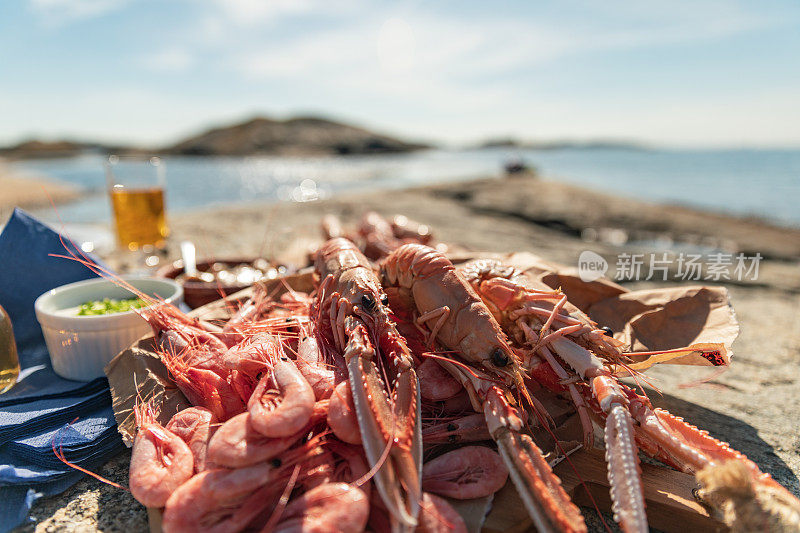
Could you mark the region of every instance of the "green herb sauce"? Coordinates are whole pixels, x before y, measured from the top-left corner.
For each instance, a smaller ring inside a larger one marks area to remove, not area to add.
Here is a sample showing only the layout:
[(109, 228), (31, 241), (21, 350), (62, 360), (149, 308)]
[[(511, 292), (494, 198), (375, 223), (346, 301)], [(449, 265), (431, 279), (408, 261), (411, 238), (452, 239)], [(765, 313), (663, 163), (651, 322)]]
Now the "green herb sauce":
[(145, 302), (139, 298), (121, 299), (122, 300), (106, 298), (102, 300), (84, 302), (79, 308), (77, 316), (103, 315), (124, 312), (147, 306)]

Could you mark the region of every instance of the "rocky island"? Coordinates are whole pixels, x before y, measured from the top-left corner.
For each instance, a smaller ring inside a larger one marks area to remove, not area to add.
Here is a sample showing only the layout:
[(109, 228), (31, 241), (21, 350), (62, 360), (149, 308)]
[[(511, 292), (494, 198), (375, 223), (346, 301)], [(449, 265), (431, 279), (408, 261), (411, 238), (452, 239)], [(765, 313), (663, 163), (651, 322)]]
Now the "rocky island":
[(259, 117), (231, 126), (216, 128), (157, 151), (164, 154), (187, 155), (220, 155), (239, 156), (260, 154), (265, 155), (340, 155), (406, 152), (426, 148), (423, 144), (407, 142), (358, 127), (316, 117), (301, 117), (281, 120)]
[(279, 155), (285, 156), (347, 155), (390, 153), (400, 153), (429, 148), (425, 144), (405, 141), (360, 127), (318, 117), (298, 117), (280, 120), (263, 117), (256, 117), (243, 122), (215, 128), (166, 146), (141, 147), (104, 145), (100, 143), (66, 140), (52, 141), (30, 140), (0, 149), (0, 157), (19, 159), (69, 157), (88, 152), (108, 154), (122, 154), (218, 156)]

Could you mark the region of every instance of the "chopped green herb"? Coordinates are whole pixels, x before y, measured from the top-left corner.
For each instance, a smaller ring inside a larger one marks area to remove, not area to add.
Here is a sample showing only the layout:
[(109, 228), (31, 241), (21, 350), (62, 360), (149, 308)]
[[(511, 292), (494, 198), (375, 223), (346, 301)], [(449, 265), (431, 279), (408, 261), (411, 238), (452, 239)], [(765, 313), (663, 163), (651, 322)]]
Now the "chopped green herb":
[(78, 311), (78, 316), (102, 315), (129, 311), (138, 308), (144, 307), (148, 304), (139, 298), (122, 299), (121, 300), (105, 298), (104, 300), (89, 301), (81, 305)]

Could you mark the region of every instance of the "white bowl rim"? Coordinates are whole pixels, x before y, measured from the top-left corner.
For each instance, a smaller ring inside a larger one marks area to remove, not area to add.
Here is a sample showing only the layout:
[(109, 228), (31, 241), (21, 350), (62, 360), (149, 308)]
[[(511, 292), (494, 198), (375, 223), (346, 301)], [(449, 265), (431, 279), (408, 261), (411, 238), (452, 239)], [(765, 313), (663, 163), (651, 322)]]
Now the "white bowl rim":
[[(134, 310), (100, 315), (73, 316), (56, 314), (43, 309), (43, 303), (46, 299), (64, 291), (70, 291), (100, 283), (109, 283), (114, 284), (114, 280), (103, 277), (98, 277), (70, 283), (53, 288), (40, 295), (34, 302), (34, 308), (37, 315), (54, 319), (63, 324), (71, 324), (78, 326), (82, 324), (87, 325), (92, 323), (96, 324), (101, 321), (118, 321), (137, 314)], [(170, 279), (147, 276), (125, 275), (118, 277), (126, 282), (134, 282), (142, 280), (160, 283), (172, 289), (172, 294), (168, 297), (163, 299), (165, 303), (170, 304), (181, 299), (183, 295), (183, 288), (179, 283)]]

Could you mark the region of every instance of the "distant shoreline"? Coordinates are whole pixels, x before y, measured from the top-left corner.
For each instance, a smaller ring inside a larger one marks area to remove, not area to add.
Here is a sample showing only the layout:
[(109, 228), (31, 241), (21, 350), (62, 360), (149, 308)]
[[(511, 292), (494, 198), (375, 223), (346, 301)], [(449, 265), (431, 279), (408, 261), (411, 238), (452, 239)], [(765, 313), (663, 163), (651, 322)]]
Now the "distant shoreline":
[(0, 156), (22, 159), (48, 158), (78, 155), (87, 151), (104, 154), (216, 156), (221, 155), (241, 156), (258, 155), (337, 155), (403, 153), (431, 147), (425, 143), (406, 141), (360, 127), (316, 116), (301, 116), (280, 120), (257, 116), (246, 121), (212, 128), (165, 146), (128, 146), (69, 140), (45, 141), (30, 139), (9, 147), (0, 147)]
[(30, 209), (46, 206), (52, 203), (58, 205), (79, 199), (81, 192), (77, 186), (67, 183), (56, 181), (52, 179), (21, 172), (17, 169), (11, 167), (5, 159), (0, 158), (0, 221), (4, 222), (6, 218), (15, 207)]

